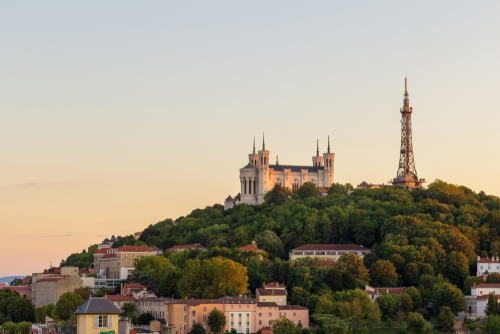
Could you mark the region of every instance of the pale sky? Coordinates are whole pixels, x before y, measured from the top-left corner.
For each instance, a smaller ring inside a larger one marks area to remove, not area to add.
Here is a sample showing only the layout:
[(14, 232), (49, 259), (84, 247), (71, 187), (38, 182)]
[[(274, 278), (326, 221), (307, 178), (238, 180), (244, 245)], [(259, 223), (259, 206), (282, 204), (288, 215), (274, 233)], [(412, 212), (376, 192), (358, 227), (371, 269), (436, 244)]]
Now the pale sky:
[(32, 274), (111, 235), (128, 235), (162, 220), (188, 214), (191, 210), (220, 202), (239, 191), (239, 168), (246, 165), (255, 135), (260, 149), (263, 131), (266, 135), (266, 147), (282, 164), (311, 165), (318, 138), (321, 153), (325, 152), (328, 134), (335, 157), (335, 181), (341, 183), (384, 183), (396, 176), (400, 141), (400, 108), (403, 102), (404, 78), (407, 74), (413, 117), (413, 142), (417, 175), (431, 182), (437, 178), (500, 196), (499, 106), (500, 74), (500, 1), (279, 1), (47, 1), (0, 1), (0, 276)]

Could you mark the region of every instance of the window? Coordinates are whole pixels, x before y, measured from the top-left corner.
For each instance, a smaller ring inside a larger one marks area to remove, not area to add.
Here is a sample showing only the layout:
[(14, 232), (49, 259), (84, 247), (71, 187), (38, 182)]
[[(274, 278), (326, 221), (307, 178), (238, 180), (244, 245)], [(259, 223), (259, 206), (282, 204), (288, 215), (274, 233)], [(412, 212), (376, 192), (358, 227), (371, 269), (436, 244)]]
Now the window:
[(193, 327), (195, 325), (196, 321), (194, 319), (192, 322)]
[(234, 322), (231, 322), (231, 326), (234, 326)]
[(184, 326), (184, 331), (186, 331), (187, 330), (187, 326), (185, 324)]
[(246, 315), (247, 318), (251, 316), (250, 315), (248, 312)]
[(184, 321), (187, 321), (187, 316), (184, 316)]
[(249, 305), (247, 305), (247, 308), (249, 308)]
[(192, 314), (193, 317), (196, 316), (196, 310), (195, 312), (193, 309)]
[(316, 252), (316, 255), (325, 255), (325, 252)]
[(112, 315), (94, 315), (94, 328), (105, 328), (112, 327), (113, 317)]
[(241, 308), (241, 305), (239, 305), (239, 308)]
[(491, 266), (488, 266), (488, 270), (491, 270)]
[(241, 322), (242, 321), (238, 322), (238, 325), (241, 326)]
[(305, 252), (305, 255), (314, 255), (314, 252)]
[(232, 319), (234, 316), (234, 314), (232, 312), (231, 315)]
[(287, 315), (285, 311), (284, 315), (286, 318)]
[(259, 325), (262, 325), (262, 320), (259, 320)]
[(246, 322), (246, 325), (249, 326), (249, 322)]
[(231, 307), (232, 309), (234, 305), (231, 305)]
[(282, 302), (282, 298), (280, 298), (279, 301)]
[(206, 307), (205, 308), (204, 306), (203, 311), (206, 312)]
[(293, 314), (294, 318), (296, 315), (295, 311)]
[(184, 312), (188, 311), (187, 310), (187, 306), (184, 306)]
[(484, 294), (483, 293), (483, 291), (480, 291), (480, 295)]
[(272, 320), (269, 320), (269, 325), (272, 325)]
[(272, 317), (272, 313), (269, 313), (269, 317)]
[(483, 267), (483, 266), (481, 266), (480, 268), (482, 271)]
[(303, 255), (303, 252), (293, 252), (293, 255)]
[(207, 317), (205, 314), (203, 317), (203, 321), (206, 322), (207, 321)]
[(279, 314), (280, 318), (282, 315), (282, 313), (280, 311)]
[(299, 320), (299, 324), (301, 324), (301, 320)]
[(241, 313), (239, 313), (238, 316), (241, 317)]
[(203, 325), (203, 327), (206, 331), (206, 325)]
[(275, 298), (275, 302), (277, 302), (278, 298)]
[(259, 313), (259, 317), (262, 317), (262, 313)]

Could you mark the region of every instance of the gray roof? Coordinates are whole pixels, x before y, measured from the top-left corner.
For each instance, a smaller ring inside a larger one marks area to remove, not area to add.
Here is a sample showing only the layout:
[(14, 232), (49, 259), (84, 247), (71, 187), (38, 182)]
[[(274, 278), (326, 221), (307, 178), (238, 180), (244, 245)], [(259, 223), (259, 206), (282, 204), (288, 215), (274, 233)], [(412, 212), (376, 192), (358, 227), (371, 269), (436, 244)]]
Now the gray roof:
[(74, 314), (119, 314), (124, 313), (120, 309), (113, 304), (110, 300), (104, 297), (100, 298), (93, 298), (91, 297), (74, 312)]

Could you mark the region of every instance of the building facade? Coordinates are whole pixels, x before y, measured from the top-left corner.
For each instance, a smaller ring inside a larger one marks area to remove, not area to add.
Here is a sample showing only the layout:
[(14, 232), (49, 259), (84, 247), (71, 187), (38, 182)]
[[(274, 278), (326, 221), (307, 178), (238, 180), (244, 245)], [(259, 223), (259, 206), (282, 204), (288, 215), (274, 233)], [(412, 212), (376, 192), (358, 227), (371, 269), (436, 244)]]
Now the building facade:
[(133, 260), (145, 256), (160, 255), (164, 252), (161, 249), (144, 246), (123, 246), (116, 248), (103, 248), (94, 253), (94, 271), (101, 279), (120, 279), (124, 280), (128, 278), (129, 274), (135, 269)]
[(466, 301), (465, 310), (466, 315), (472, 317), (486, 317), (486, 309), (488, 298), (490, 293), (496, 296), (497, 300), (500, 300), (500, 284), (484, 283), (478, 285), (474, 284), (471, 288), (471, 295), (465, 297)]
[[(249, 161), (247, 165), (240, 169), (240, 200), (236, 201), (235, 204), (244, 203), (253, 205), (263, 203), (265, 194), (277, 185), (288, 188), (294, 192), (306, 182), (312, 182), (318, 187), (330, 187), (334, 181), (334, 162), (335, 154), (330, 152), (330, 144), (328, 139), (328, 147), (327, 152), (320, 156), (318, 145), (316, 155), (312, 157), (312, 166), (280, 165), (277, 160), (275, 165), (270, 165), (270, 151), (265, 149), (265, 142), (263, 138), (263, 143), (262, 150), (256, 152), (254, 143), (253, 153), (249, 154)], [(228, 203), (227, 208), (232, 207)]]
[(305, 245), (291, 250), (289, 254), (289, 259), (294, 260), (306, 257), (318, 257), (318, 258), (336, 261), (343, 255), (348, 253), (352, 253), (362, 257), (371, 252), (371, 250), (362, 246), (355, 245), (351, 244), (311, 244), (309, 245)]
[(486, 274), (496, 273), (500, 273), (500, 262), (499, 257), (486, 258), (482, 258), (478, 256), (477, 259), (477, 276), (481, 276), (487, 272), (489, 272)]
[(369, 297), (372, 303), (374, 303), (378, 298), (382, 296), (383, 293), (388, 294), (401, 295), (405, 293), (406, 288), (404, 287), (382, 287), (374, 288), (366, 284), (364, 292), (365, 290), (365, 292)]
[(164, 304), (167, 302), (172, 302), (172, 298), (154, 297), (145, 297), (147, 298), (137, 299), (136, 301), (137, 315), (139, 316), (144, 313), (148, 312), (152, 314), (155, 319), (165, 319), (165, 313), (164, 315), (165, 309)]
[(296, 305), (279, 305), (274, 302), (257, 302), (256, 300), (245, 295), (246, 296), (231, 296), (213, 300), (207, 299), (186, 299), (169, 302), (164, 304), (165, 309), (164, 314), (166, 323), (175, 326), (178, 334), (184, 334), (189, 332), (195, 323), (201, 323), (208, 333), (210, 329), (207, 324), (208, 315), (212, 310), (216, 309), (224, 313), (226, 317), (226, 326), (224, 331), (229, 332), (232, 328), (236, 329), (238, 333), (254, 333), (265, 326), (272, 326), (273, 322), (283, 316), (294, 322), (296, 325), (301, 324), (305, 328), (309, 328), (309, 310), (304, 307)]
[(77, 318), (77, 334), (101, 334), (105, 332), (110, 333), (118, 333), (119, 329), (119, 315), (123, 312), (106, 298), (97, 298), (91, 297), (74, 312)]
[(257, 302), (273, 302), (280, 306), (287, 305), (287, 291), (285, 286), (276, 282), (273, 282), (267, 285), (264, 282), (262, 288), (256, 288), (256, 298)]
[(65, 275), (51, 275), (39, 278), (34, 273), (33, 277), (37, 280), (33, 280), (32, 289), (32, 302), (35, 308), (37, 308), (51, 303), (55, 305), (63, 293), (72, 292), (76, 289), (82, 287), (83, 281), (76, 277)]

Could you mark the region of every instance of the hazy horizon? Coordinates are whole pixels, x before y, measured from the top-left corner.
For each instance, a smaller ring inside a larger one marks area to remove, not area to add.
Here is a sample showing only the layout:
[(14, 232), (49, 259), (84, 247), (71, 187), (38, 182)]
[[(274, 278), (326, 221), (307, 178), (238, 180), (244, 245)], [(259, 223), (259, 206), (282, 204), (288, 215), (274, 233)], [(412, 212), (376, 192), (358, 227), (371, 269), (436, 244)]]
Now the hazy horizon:
[(196, 2), (53, 1), (49, 3), (18, 1), (0, 3), (0, 102), (0, 137), (2, 144), (0, 191), (0, 219), (2, 223), (0, 277), (36, 273), (107, 237), (131, 234), (159, 221), (186, 215), (195, 209), (218, 203), (239, 192), (239, 169), (247, 163), (255, 135), (257, 148), (261, 148), (263, 131), (273, 164), (278, 154), (280, 164), (311, 165), (318, 138), (321, 153), (325, 152), (328, 135), (335, 158), (335, 183), (385, 183), (396, 176), (400, 141), (400, 109), (403, 103), (404, 79), (407, 75), (412, 116), (414, 155), (418, 175), (429, 183), (437, 179), (500, 196), (500, 181), (497, 175), (500, 111), (495, 97), (499, 91), (500, 55), (500, 3), (494, 1), (350, 2), (255, 1), (246, 3), (226, 1)]

